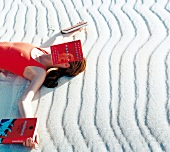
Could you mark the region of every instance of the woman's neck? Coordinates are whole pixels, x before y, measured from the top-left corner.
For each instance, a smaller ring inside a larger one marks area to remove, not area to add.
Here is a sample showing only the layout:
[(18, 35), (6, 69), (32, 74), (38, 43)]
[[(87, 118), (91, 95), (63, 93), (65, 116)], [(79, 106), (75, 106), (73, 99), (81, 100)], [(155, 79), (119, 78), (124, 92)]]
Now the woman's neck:
[(39, 57), (40, 61), (40, 63), (46, 67), (46, 69), (48, 69), (52, 67), (53, 67), (51, 54), (44, 54)]

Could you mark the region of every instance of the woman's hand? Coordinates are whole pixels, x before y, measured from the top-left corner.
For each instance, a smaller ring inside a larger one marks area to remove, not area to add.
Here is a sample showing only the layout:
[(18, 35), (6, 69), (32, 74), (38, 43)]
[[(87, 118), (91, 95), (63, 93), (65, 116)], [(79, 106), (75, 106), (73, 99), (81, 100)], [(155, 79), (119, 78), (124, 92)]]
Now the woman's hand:
[(27, 138), (27, 139), (24, 143), (23, 141), (23, 145), (31, 148), (37, 149), (38, 147), (39, 141), (39, 137), (38, 133), (36, 133), (34, 138), (29, 137), (31, 138)]

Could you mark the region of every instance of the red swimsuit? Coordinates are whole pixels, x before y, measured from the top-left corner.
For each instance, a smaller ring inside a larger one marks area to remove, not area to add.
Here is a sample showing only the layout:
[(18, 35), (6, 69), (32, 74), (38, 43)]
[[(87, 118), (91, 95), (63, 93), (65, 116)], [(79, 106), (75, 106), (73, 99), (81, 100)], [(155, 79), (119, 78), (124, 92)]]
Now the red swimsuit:
[[(14, 43), (10, 42), (0, 42), (0, 69), (3, 69), (9, 71), (22, 77), (24, 77), (23, 73), (24, 73), (25, 68), (28, 66), (37, 66), (42, 68), (46, 70), (46, 68), (40, 63), (35, 60), (31, 57), (31, 52), (34, 47), (35, 49), (35, 46), (31, 44), (27, 43), (18, 42)], [(41, 51), (43, 51), (43, 53), (47, 53), (45, 52), (39, 48), (37, 48)]]

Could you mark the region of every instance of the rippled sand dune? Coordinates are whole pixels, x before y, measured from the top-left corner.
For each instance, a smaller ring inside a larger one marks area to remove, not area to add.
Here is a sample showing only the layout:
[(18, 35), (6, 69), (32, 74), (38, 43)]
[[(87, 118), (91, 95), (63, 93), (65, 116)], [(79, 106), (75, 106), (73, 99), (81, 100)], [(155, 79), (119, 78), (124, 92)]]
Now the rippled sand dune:
[[(32, 104), (35, 115), (39, 118), (40, 122), (39, 128), (40, 138), (40, 142), (39, 149), (30, 151), (55, 152), (104, 152), (108, 151), (113, 152), (170, 152), (170, 33), (170, 0), (76, 0), (0, 0), (0, 41), (20, 41), (32, 43), (38, 46), (47, 46), (61, 30), (83, 20), (88, 22), (87, 32), (76, 36), (75, 39), (81, 39), (85, 56), (87, 60), (87, 66), (86, 71), (78, 76), (71, 79), (67, 78), (62, 78), (57, 88), (53, 89), (49, 89), (42, 87), (36, 95)], [(14, 118), (19, 116), (17, 101), (25, 89), (29, 82), (21, 78), (9, 73), (7, 78), (0, 74), (0, 118)], [(0, 152), (26, 152), (31, 150), (19, 145), (0, 145)]]

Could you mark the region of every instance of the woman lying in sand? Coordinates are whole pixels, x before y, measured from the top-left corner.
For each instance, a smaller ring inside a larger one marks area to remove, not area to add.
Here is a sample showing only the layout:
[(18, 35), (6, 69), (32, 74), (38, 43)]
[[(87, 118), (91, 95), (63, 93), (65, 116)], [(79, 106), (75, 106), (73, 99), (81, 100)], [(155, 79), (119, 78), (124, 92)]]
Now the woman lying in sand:
[[(30, 80), (30, 84), (29, 85), (23, 94), (20, 98), (18, 102), (19, 110), (21, 117), (25, 117), (29, 118), (34, 117), (33, 114), (31, 105), (31, 101), (32, 101), (34, 96), (38, 90), (41, 86), (43, 84), (47, 87), (52, 88), (57, 86), (58, 82), (57, 82), (60, 77), (65, 76), (75, 76), (84, 71), (86, 66), (86, 62), (85, 59), (80, 61), (76, 61), (72, 62), (53, 65), (51, 57), (50, 48), (40, 48), (28, 43), (16, 42), (18, 43), (6, 42), (0, 42), (0, 67), (1, 71), (7, 70), (24, 78)], [(68, 28), (66, 31), (62, 31), (62, 35), (58, 36), (55, 41), (54, 43), (57, 44), (64, 42), (71, 41), (73, 36), (78, 33), (82, 31), (82, 26), (77, 26), (79, 27), (72, 27), (73, 31), (67, 33)], [(38, 137), (38, 133), (36, 133), (35, 139), (29, 138), (23, 143), (24, 146), (28, 146), (34, 148), (38, 146), (39, 141)], [(16, 59), (17, 57), (17, 61), (16, 63)]]

